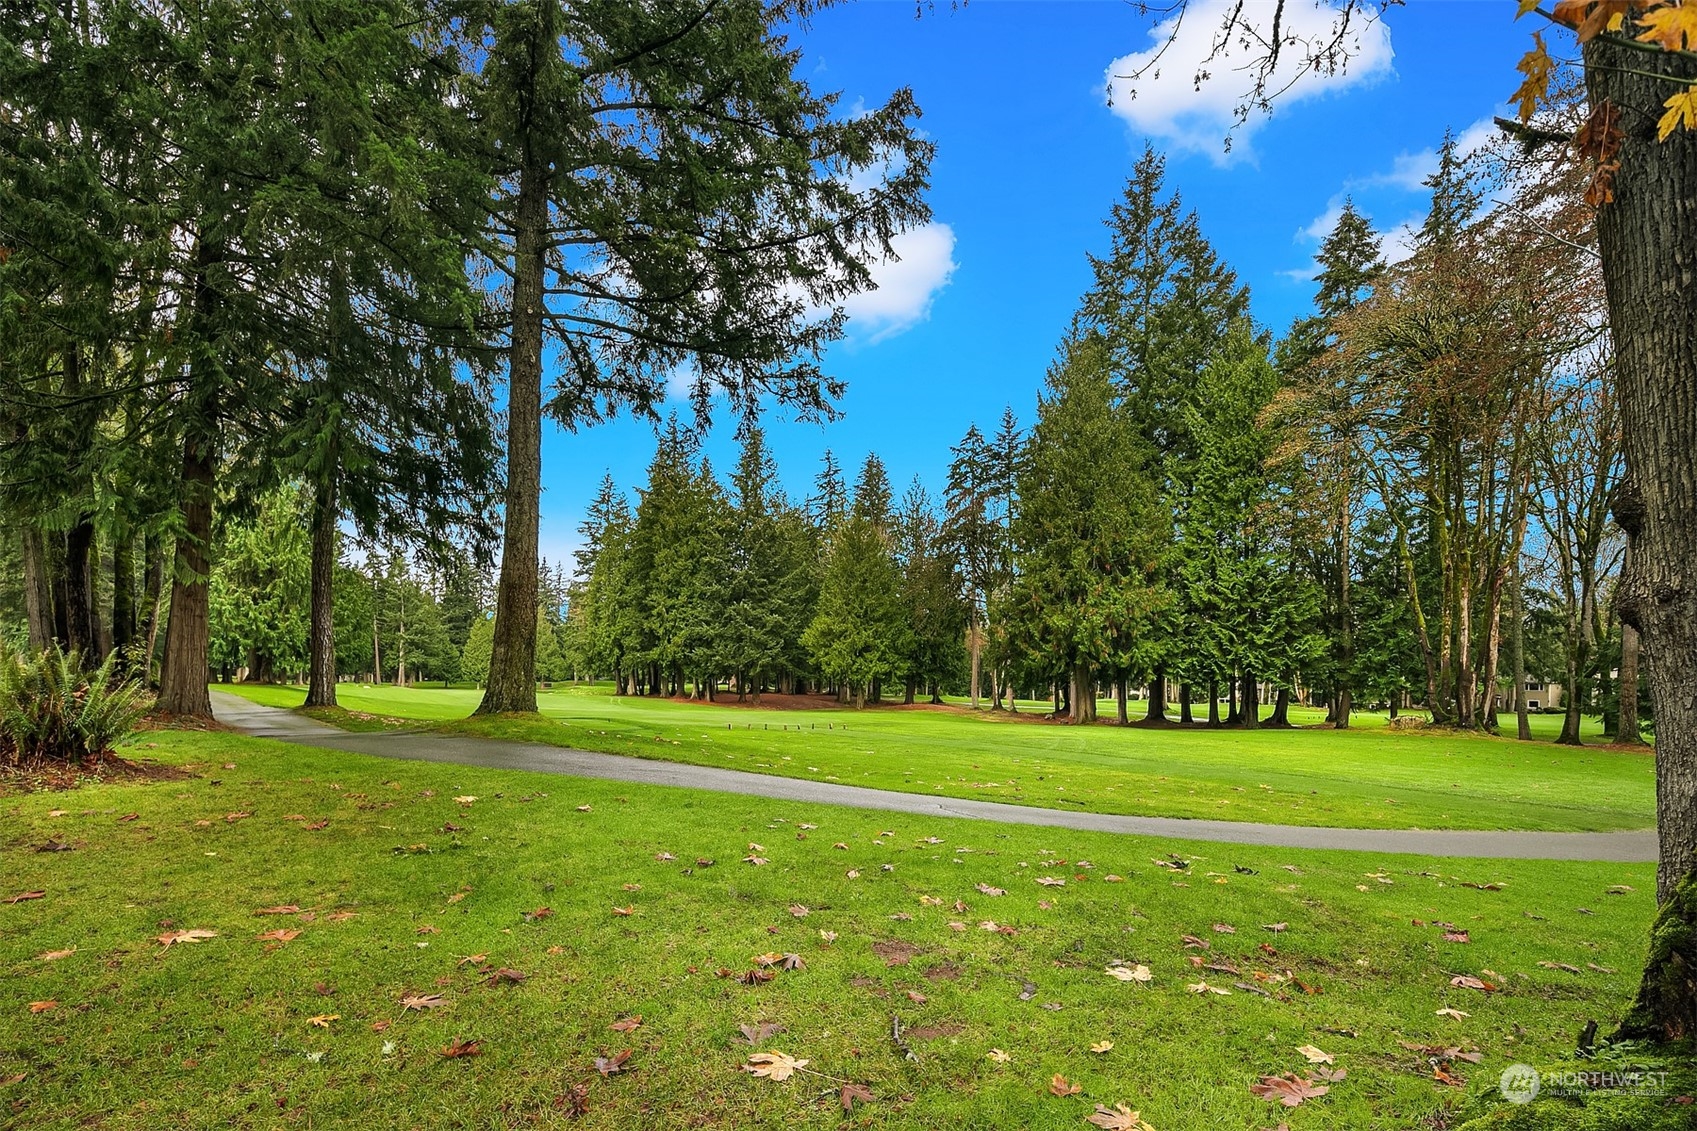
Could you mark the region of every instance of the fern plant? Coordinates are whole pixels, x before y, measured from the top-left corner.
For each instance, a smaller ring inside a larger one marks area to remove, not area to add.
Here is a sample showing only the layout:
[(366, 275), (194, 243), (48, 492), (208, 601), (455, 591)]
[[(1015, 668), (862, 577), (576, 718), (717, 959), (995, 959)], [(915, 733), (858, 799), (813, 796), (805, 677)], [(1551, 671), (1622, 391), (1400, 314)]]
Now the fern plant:
[(146, 691), (141, 682), (118, 675), (115, 655), (91, 671), (84, 671), (78, 652), (65, 653), (56, 644), (38, 653), (7, 651), (0, 654), (0, 748), (13, 764), (33, 764), (44, 761), (75, 762), (84, 766), (95, 764), (115, 743), (130, 733), (149, 706)]

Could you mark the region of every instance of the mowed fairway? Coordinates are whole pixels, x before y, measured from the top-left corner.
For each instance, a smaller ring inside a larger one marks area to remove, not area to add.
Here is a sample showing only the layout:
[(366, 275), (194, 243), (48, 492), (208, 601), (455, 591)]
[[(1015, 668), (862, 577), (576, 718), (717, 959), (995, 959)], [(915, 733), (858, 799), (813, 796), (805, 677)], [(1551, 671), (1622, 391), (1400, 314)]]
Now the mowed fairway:
[[(376, 688), (345, 684), (337, 692), (345, 708), (371, 717), (339, 713), (336, 720), (360, 728), (412, 720), (477, 734), (887, 789), (1121, 814), (1208, 818), (1317, 826), (1592, 831), (1648, 828), (1654, 824), (1654, 766), (1651, 754), (1460, 734), (1394, 732), (1369, 714), (1347, 733), (1316, 727), (1255, 731), (1100, 726), (1077, 728), (1023, 716), (922, 707), (784, 710), (612, 696), (605, 687), (566, 688), (538, 695), (543, 718), (464, 719), (480, 698), (478, 691)], [(304, 694), (294, 688), (218, 685), (268, 705), (297, 706)], [(1554, 717), (1538, 716), (1539, 728), (1553, 735)]]
[[(545, 775), (399, 762), (220, 734), (155, 732), (127, 751), (191, 770), (185, 779), (0, 798), (5, 890), (0, 890), (0, 1123), (42, 1131), (77, 1128), (327, 1127), (1080, 1128), (1096, 1104), (1126, 1104), (1159, 1130), (1455, 1127), (1513, 1062), (1561, 1058), (1586, 1020), (1619, 1017), (1635, 986), (1653, 907), (1653, 866), (1459, 860), (1221, 846), (914, 817)], [(1332, 1056), (1330, 1092), (1287, 1110), (1250, 1093), (1262, 1075), (1315, 1072), (1299, 1045)], [(775, 1050), (808, 1063), (781, 1084), (744, 1072), (750, 1053)], [(1684, 1111), (1649, 1098), (1618, 1127), (1676, 1126)], [(621, 1072), (602, 1076), (595, 1061), (629, 1051)], [(844, 1116), (844, 1084), (872, 1098)], [(1532, 1105), (1566, 1127), (1563, 1100)], [(176, 931), (206, 932), (199, 940), (163, 945)], [(772, 1026), (750, 1046), (738, 1027)]]

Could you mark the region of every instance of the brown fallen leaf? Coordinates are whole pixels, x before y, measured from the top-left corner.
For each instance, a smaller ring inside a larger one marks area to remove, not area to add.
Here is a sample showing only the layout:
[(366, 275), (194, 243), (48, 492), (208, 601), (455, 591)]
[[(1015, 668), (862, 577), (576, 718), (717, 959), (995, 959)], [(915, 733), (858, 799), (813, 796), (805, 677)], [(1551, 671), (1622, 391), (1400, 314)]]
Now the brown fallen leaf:
[(1539, 967), (1567, 972), (1574, 974), (1580, 974), (1581, 970), (1576, 966), (1566, 963), (1544, 960), (1537, 963)]
[(1085, 1117), (1086, 1121), (1105, 1131), (1155, 1131), (1149, 1124), (1141, 1120), (1140, 1112), (1130, 1109), (1122, 1104), (1116, 1104), (1112, 1109), (1098, 1103), (1094, 1113)]
[(744, 1070), (756, 1076), (776, 1082), (787, 1080), (795, 1072), (803, 1068), (810, 1062), (806, 1059), (796, 1059), (781, 1051), (773, 1050), (750, 1054), (748, 1062), (743, 1065)]
[(205, 929), (170, 930), (155, 937), (166, 949), (176, 944), (193, 943), (218, 936), (216, 931)]
[(1282, 933), (1286, 931), (1288, 926), (1287, 922), (1281, 922), (1270, 924), (1263, 924), (1262, 929), (1275, 933)]
[(509, 984), (519, 984), (526, 980), (528, 975), (515, 969), (504, 967), (494, 970), (489, 976), (487, 980), (488, 985)]
[(487, 962), (488, 957), (487, 953), (479, 953), (481, 954), (470, 955), (459, 957), (456, 963), (457, 966), (474, 965), (481, 965)]
[(752, 1046), (756, 1046), (777, 1033), (784, 1031), (784, 1027), (780, 1024), (772, 1022), (761, 1022), (755, 1025), (739, 1024), (738, 1028), (744, 1040)]
[(1469, 1013), (1452, 1008), (1445, 1007), (1435, 1011), (1435, 1015), (1447, 1017), (1456, 1020), (1464, 1019), (1470, 1016)]
[(388, 1020), (384, 1019), (373, 1022), (371, 1026), (372, 1032), (383, 1032), (388, 1030), (393, 1023)]
[(614, 906), (611, 910), (615, 916), (628, 917), (634, 915), (635, 910), (634, 905), (624, 907)]
[(8, 904), (16, 904), (21, 902), (40, 899), (44, 897), (46, 893), (44, 890), (33, 890), (31, 891), (25, 891), (8, 898), (4, 902)]
[(641, 1027), (643, 1019), (639, 1014), (631, 1017), (614, 1021), (608, 1026), (611, 1030), (623, 1033), (629, 1033)]
[(1335, 1059), (1333, 1055), (1309, 1044), (1297, 1046), (1295, 1051), (1300, 1052), (1311, 1064), (1332, 1064)]
[(1464, 929), (1450, 929), (1442, 932), (1442, 939), (1447, 942), (1467, 944), (1471, 942), (1469, 932)]
[(328, 827), (329, 821), (326, 819), (315, 822), (306, 824), (300, 826), (307, 831), (320, 831)]
[(48, 951), (37, 956), (39, 961), (56, 961), (70, 956), (76, 952), (77, 948), (73, 946), (67, 949)]
[(1236, 934), (1236, 928), (1230, 924), (1218, 923), (1212, 924), (1212, 929), (1215, 933), (1224, 934)]
[(1069, 1082), (1062, 1074), (1057, 1073), (1052, 1076), (1049, 1087), (1050, 1092), (1057, 1097), (1066, 1097), (1078, 1094), (1083, 1090), (1080, 1084)]
[(442, 994), (415, 994), (405, 996), (399, 1001), (403, 1010), (416, 1010), (420, 1011), (436, 1007), (446, 1003)]
[(1281, 1076), (1263, 1076), (1259, 1083), (1250, 1085), (1251, 1092), (1263, 1099), (1278, 1102), (1285, 1106), (1295, 1107), (1307, 1099), (1320, 1097), (1330, 1090), (1326, 1085), (1317, 1085), (1310, 1079), (1288, 1073)]
[(601, 1076), (606, 1077), (628, 1070), (628, 1062), (634, 1051), (630, 1048), (626, 1048), (609, 1057), (595, 1057), (595, 1069)]
[(42, 1001), (36, 1001), (28, 1003), (28, 1009), (31, 1014), (38, 1014), (50, 1011), (56, 1009), (58, 1004), (56, 1000), (46, 1000)]
[(233, 823), (240, 820), (247, 819), (253, 815), (249, 812), (232, 812), (226, 814), (223, 819), (228, 823)]
[(540, 907), (534, 910), (523, 912), (522, 917), (527, 921), (535, 921), (551, 917), (555, 915), (554, 910), (548, 907)]
[(451, 1043), (440, 1050), (440, 1055), (446, 1058), (456, 1058), (475, 1057), (481, 1055), (482, 1049), (480, 1038), (464, 1041), (456, 1037)]
[(928, 997), (924, 994), (917, 991), (909, 990), (904, 992), (908, 999), (916, 1004), (923, 1004), (928, 1001)]
[(856, 1101), (863, 1103), (870, 1103), (874, 1101), (874, 1095), (868, 1088), (863, 1085), (855, 1083), (844, 1083), (841, 1088), (839, 1097), (842, 1108), (846, 1112), (852, 1111), (853, 1105)]
[(1450, 978), (1450, 984), (1459, 988), (1467, 988), (1489, 993), (1497, 991), (1499, 987), (1493, 983), (1468, 975), (1459, 975)]
[(745, 985), (756, 985), (761, 983), (773, 981), (776, 977), (775, 973), (767, 969), (752, 969), (736, 977)]
[(252, 914), (256, 916), (265, 916), (295, 914), (302, 910), (298, 905), (288, 904), (255, 909)]
[(284, 943), (294, 940), (302, 933), (299, 929), (279, 929), (259, 934), (255, 936), (256, 940), (263, 941), (273, 941)]

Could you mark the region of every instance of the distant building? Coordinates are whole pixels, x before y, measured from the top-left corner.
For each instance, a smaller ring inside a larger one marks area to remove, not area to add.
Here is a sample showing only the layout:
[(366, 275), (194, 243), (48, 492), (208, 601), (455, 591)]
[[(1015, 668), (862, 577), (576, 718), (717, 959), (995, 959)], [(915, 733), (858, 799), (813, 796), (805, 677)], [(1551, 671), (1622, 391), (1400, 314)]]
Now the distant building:
[[(1525, 685), (1525, 696), (1528, 710), (1533, 712), (1559, 710), (1563, 704), (1563, 687), (1559, 684), (1542, 682), (1535, 676), (1528, 676)], [(1515, 699), (1513, 685), (1511, 681), (1500, 685), (1496, 701), (1497, 711), (1513, 711)]]

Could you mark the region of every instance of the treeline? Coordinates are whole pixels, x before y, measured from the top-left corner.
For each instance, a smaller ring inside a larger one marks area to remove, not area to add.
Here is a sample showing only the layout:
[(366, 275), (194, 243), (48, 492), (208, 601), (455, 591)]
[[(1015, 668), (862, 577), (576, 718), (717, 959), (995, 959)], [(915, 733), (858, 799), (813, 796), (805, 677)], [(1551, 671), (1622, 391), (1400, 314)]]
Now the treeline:
[[(1620, 424), (1606, 391), (1610, 352), (1578, 169), (1504, 153), (1464, 161), (1446, 138), (1430, 186), (1431, 207), (1406, 260), (1388, 265), (1369, 222), (1346, 201), (1318, 256), (1316, 308), (1276, 340), (1248, 318), (1248, 294), (1165, 183), (1162, 158), (1145, 153), (1110, 217), (1110, 241), (1044, 383), (1029, 431), (1008, 411), (991, 437), (973, 426), (956, 447), (939, 497), (916, 481), (896, 505), (880, 461), (870, 456), (849, 492), (831, 455), (805, 503), (783, 497), (758, 427), (746, 424), (736, 473), (722, 484), (675, 422), (663, 433), (636, 508), (607, 481), (587, 520), (563, 635), (575, 669), (616, 678), (623, 694), (826, 689), (859, 703), (899, 686), (904, 700), (949, 689), (1011, 708), (1016, 694), (1054, 695), (1056, 713), (1091, 722), (1101, 692), (1113, 693), (1123, 722), (1133, 693), (1147, 688), (1147, 717), (1234, 724), (1284, 723), (1294, 697), (1325, 706), (1334, 725), (1346, 726), (1356, 705), (1426, 707), (1439, 722), (1494, 729), (1500, 709), (1526, 716), (1528, 679), (1561, 687), (1565, 740), (1576, 741), (1581, 711), (1600, 712), (1626, 742), (1639, 736), (1635, 635), (1612, 612), (1621, 543), (1605, 507), (1619, 469)], [(1508, 196), (1507, 205), (1482, 210), (1487, 191)]]
[[(113, 2), (70, 6), (29, 0), (0, 7), (0, 512), (13, 633), (33, 650), (57, 643), (92, 665), (114, 649), (133, 673), (156, 682), (164, 711), (206, 716), (212, 669), (296, 670), (304, 646), (310, 704), (332, 704), (345, 641), (335, 597), (358, 603), (362, 586), (340, 566), (343, 539), (432, 555), (455, 543), (478, 563), (503, 527), (486, 710), (534, 709), (541, 419), (585, 427), (620, 409), (649, 413), (674, 373), (690, 371), (699, 404), (718, 391), (743, 404), (768, 394), (804, 413), (824, 411), (839, 389), (818, 368), (820, 350), (843, 331), (842, 299), (864, 288), (895, 233), (929, 218), (923, 197), (931, 151), (908, 91), (853, 116), (795, 74), (798, 55), (784, 38), (791, 6), (739, 0), (650, 5), (482, 0), (447, 7), (408, 0), (306, 6)], [(370, 670), (426, 661), (411, 627), (385, 646), (383, 619), (419, 607), (399, 580), (394, 598), (378, 598)], [(280, 528), (264, 507), (294, 507), (310, 557), (303, 577), (240, 532)], [(503, 420), (489, 407), (497, 378), (506, 388)], [(260, 595), (257, 606), (223, 600), (232, 591)]]

